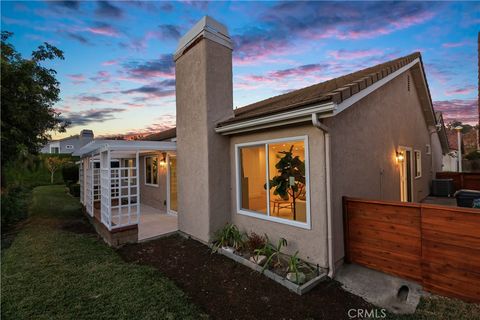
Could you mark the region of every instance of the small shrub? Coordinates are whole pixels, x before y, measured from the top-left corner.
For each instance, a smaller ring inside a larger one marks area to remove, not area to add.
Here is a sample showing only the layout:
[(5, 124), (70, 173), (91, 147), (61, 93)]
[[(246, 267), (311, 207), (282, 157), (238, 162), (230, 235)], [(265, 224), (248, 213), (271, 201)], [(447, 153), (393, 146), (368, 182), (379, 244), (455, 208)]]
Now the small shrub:
[(69, 164), (62, 167), (62, 174), (63, 180), (67, 186), (74, 183), (78, 182), (79, 178), (79, 166), (74, 164)]
[(17, 222), (27, 217), (28, 213), (28, 199), (28, 190), (24, 188), (20, 187), (13, 187), (9, 189), (4, 191), (1, 196), (1, 221), (2, 231), (4, 231)]
[(69, 187), (69, 191), (72, 196), (76, 197), (80, 197), (80, 184), (70, 184)]
[(227, 246), (232, 247), (237, 250), (244, 246), (245, 233), (239, 231), (238, 227), (233, 224), (228, 224), (223, 228), (216, 232), (214, 237), (215, 239), (213, 243), (214, 244), (212, 248), (215, 253), (220, 247)]
[(260, 249), (264, 247), (267, 240), (266, 236), (261, 236), (255, 233), (256, 232), (251, 232), (248, 236), (247, 240), (245, 243), (245, 247), (248, 251), (249, 252), (254, 253), (256, 249)]
[(271, 265), (273, 261), (273, 267), (280, 266), (281, 264), (281, 251), (282, 247), (287, 246), (288, 244), (286, 239), (282, 237), (278, 241), (277, 246), (275, 246), (268, 241), (268, 237), (266, 235), (266, 242), (263, 248), (254, 251), (255, 255), (263, 255), (267, 257), (267, 261), (265, 263), (263, 267), (262, 272), (267, 268), (271, 266)]

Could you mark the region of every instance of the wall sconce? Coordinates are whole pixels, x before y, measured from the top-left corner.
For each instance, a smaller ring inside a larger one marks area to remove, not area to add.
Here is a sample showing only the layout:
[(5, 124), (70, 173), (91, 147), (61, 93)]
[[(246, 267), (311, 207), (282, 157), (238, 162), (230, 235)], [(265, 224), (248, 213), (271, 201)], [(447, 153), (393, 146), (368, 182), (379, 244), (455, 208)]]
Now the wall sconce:
[(164, 151), (162, 154), (162, 159), (160, 161), (160, 165), (161, 167), (165, 167), (166, 165), (166, 154)]
[(398, 163), (400, 163), (404, 161), (404, 156), (403, 152), (399, 151), (397, 151), (396, 154), (396, 159)]

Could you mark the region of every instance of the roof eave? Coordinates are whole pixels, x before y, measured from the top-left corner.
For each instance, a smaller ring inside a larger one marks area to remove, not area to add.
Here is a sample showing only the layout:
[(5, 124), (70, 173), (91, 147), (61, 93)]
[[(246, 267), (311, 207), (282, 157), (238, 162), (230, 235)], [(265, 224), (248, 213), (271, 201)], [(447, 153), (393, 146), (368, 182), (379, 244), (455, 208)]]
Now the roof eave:
[(319, 117), (325, 117), (332, 116), (336, 106), (335, 102), (324, 102), (326, 103), (317, 104), (294, 110), (258, 117), (247, 119), (241, 121), (225, 124), (215, 128), (215, 131), (223, 135), (230, 135), (245, 132), (269, 128), (298, 123), (309, 121), (311, 121), (311, 115), (315, 113), (319, 115)]

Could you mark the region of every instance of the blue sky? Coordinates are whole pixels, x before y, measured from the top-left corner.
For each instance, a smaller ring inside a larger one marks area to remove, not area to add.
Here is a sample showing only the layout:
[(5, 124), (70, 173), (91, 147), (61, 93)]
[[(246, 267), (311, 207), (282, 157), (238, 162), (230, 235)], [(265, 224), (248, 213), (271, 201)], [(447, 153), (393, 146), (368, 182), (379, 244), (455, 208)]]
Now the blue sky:
[(83, 127), (93, 129), (97, 135), (130, 134), (143, 134), (165, 129), (175, 125), (174, 63), (172, 57), (179, 38), (201, 17), (208, 14), (227, 26), (234, 41), (233, 64), (234, 106), (238, 107), (279, 94), (326, 80), (417, 51), (422, 53), (432, 97), (437, 110), (442, 111), (447, 120), (456, 119), (473, 124), (478, 122), (477, 103), (477, 34), (480, 30), (480, 2), (217, 2), (63, 1), (25, 2), (1, 1), (1, 29), (11, 31), (14, 35), (11, 41), (24, 56), (28, 56), (34, 48), (46, 41), (64, 51), (65, 60), (49, 63), (57, 71), (61, 86), (61, 100), (55, 108), (73, 123), (66, 133), (53, 135), (56, 138), (78, 133)]

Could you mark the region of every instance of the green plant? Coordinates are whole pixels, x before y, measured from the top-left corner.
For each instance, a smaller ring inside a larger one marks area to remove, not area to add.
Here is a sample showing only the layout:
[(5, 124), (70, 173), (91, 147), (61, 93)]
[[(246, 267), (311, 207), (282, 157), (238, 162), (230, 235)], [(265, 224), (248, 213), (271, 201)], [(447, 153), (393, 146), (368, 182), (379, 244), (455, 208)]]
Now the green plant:
[(233, 224), (226, 224), (225, 227), (219, 230), (215, 233), (215, 237), (214, 244), (212, 248), (213, 252), (216, 252), (221, 247), (227, 246), (232, 247), (237, 250), (242, 247), (243, 247), (244, 243), (245, 234), (242, 232), (240, 232), (237, 226)]
[(272, 245), (269, 241), (267, 236), (265, 234), (266, 240), (266, 241), (265, 245), (261, 248), (254, 251), (255, 255), (260, 256), (258, 255), (263, 255), (267, 257), (267, 259), (262, 269), (262, 273), (266, 268), (268, 268), (275, 258), (275, 262), (274, 266), (277, 266), (281, 264), (281, 259), (280, 261), (282, 247), (287, 246), (288, 244), (286, 239), (282, 237), (278, 241), (277, 246)]
[(63, 180), (67, 186), (74, 183), (78, 182), (79, 178), (79, 169), (78, 165), (72, 163), (62, 167), (62, 176)]
[(256, 251), (254, 250), (260, 249), (265, 246), (266, 241), (267, 243), (266, 236), (261, 236), (255, 233), (256, 232), (252, 232), (248, 235), (246, 243), (245, 241), (245, 246), (248, 251), (252, 253)]
[(45, 158), (45, 165), (47, 169), (50, 173), (50, 183), (53, 184), (54, 180), (54, 175), (57, 170), (61, 168), (67, 163), (69, 162), (68, 159), (64, 158), (54, 157), (49, 157)]
[(296, 251), (294, 255), (290, 257), (288, 265), (288, 269), (287, 272), (291, 273), (295, 273), (295, 278), (297, 283), (298, 283), (299, 277), (299, 269), (301, 262), (299, 258), (298, 257), (298, 251)]
[(294, 147), (292, 144), (289, 151), (280, 151), (277, 156), (279, 160), (274, 167), (277, 169), (278, 175), (269, 180), (269, 188), (275, 188), (273, 194), (280, 196), (283, 200), (287, 200), (292, 196), (293, 214), (293, 219), (296, 220), (296, 198), (302, 193), (305, 186), (305, 163), (298, 156), (294, 156), (292, 151)]

